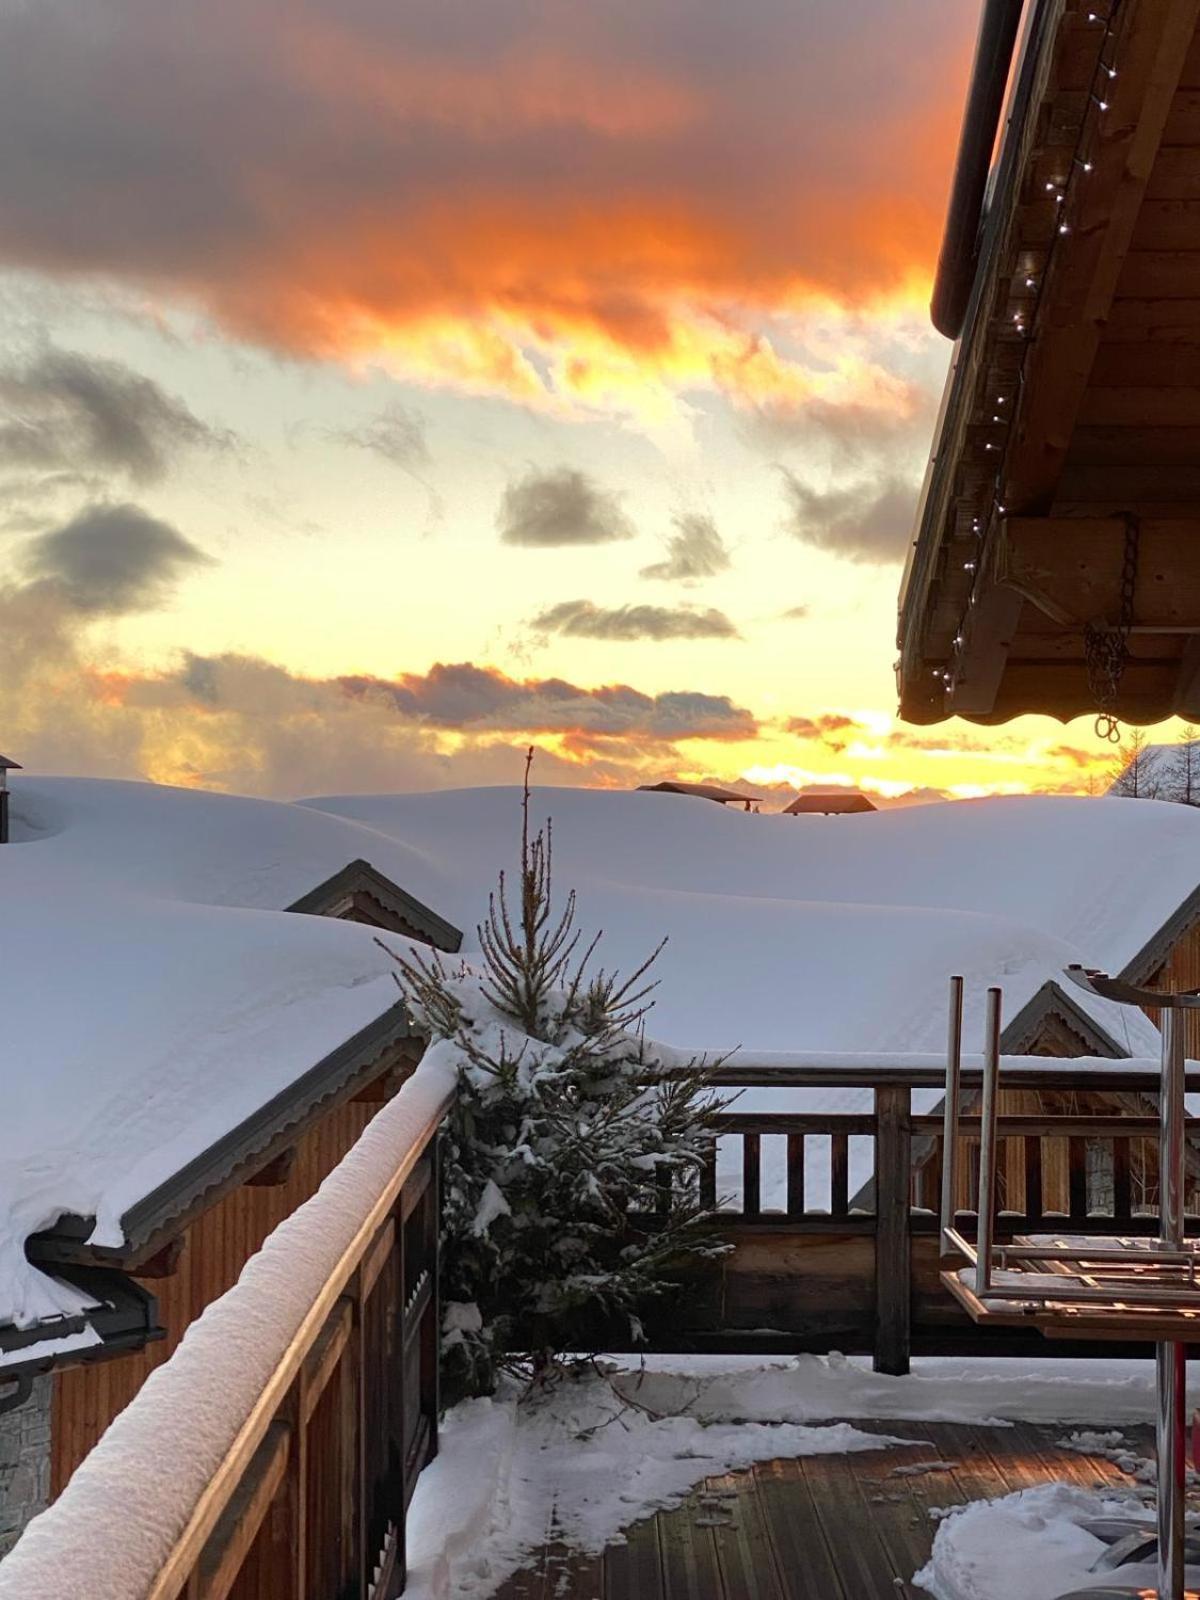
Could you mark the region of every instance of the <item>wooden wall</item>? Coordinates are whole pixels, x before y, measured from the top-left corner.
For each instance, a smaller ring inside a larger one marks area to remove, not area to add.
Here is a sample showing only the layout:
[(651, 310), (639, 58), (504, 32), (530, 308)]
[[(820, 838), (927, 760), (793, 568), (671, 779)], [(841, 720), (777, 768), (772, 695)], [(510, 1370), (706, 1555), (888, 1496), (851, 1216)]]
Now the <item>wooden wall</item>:
[[(1148, 980), (1152, 986), (1174, 991), (1200, 988), (1200, 924), (1176, 943), (1163, 966)], [(1200, 1012), (1185, 1012), (1185, 1054), (1190, 1059), (1200, 1059)], [(1149, 1010), (1148, 1014), (1157, 1025), (1159, 1021), (1158, 1010)]]
[(295, 1159), (285, 1183), (274, 1186), (243, 1185), (226, 1195), (187, 1229), (182, 1257), (173, 1276), (145, 1281), (145, 1287), (158, 1298), (160, 1324), (168, 1337), (129, 1355), (91, 1365), (81, 1365), (56, 1372), (53, 1382), (51, 1493), (56, 1496), (111, 1421), (135, 1395), (151, 1371), (168, 1358), (192, 1320), (210, 1303), (233, 1285), (245, 1263), (277, 1225), (311, 1195), (352, 1146), (382, 1102), (353, 1100), (334, 1108), (297, 1142)]

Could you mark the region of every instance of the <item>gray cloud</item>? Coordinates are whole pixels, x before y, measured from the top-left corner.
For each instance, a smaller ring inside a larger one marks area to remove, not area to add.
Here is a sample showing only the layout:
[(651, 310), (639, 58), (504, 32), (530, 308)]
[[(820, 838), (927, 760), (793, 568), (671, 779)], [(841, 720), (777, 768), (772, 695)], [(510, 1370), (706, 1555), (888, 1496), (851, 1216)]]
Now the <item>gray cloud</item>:
[(21, 563), (30, 582), (56, 586), (69, 606), (81, 614), (116, 615), (148, 609), (161, 601), (187, 569), (209, 563), (210, 559), (174, 528), (130, 504), (88, 506), (62, 527), (38, 536), (26, 545)]
[(473, 730), (519, 730), (532, 733), (583, 731), (607, 735), (635, 735), (668, 740), (686, 738), (739, 739), (753, 737), (758, 725), (751, 712), (726, 697), (688, 691), (664, 692), (653, 697), (624, 684), (588, 689), (558, 678), (515, 680), (494, 669), (466, 663), (437, 664), (424, 674), (407, 674), (394, 681), (367, 677), (345, 677), (335, 680), (346, 693), (356, 697), (383, 699), (404, 714), (440, 728)]
[(882, 564), (903, 561), (911, 537), (918, 487), (901, 479), (870, 480), (841, 489), (818, 491), (809, 487), (791, 470), (781, 467), (787, 501), (787, 528), (794, 537), (811, 546), (859, 563)]
[(0, 371), (0, 468), (53, 472), (80, 469), (123, 472), (136, 481), (155, 481), (165, 476), (178, 452), (189, 448), (226, 446), (230, 436), (203, 424), (180, 399), (118, 362), (48, 347), (26, 362)]
[(431, 464), (426, 437), (424, 419), (416, 412), (397, 402), (392, 402), (373, 420), (353, 429), (335, 431), (333, 437), (343, 443), (370, 451), (411, 473), (415, 473)]
[(689, 581), (714, 576), (730, 567), (729, 553), (712, 518), (700, 513), (680, 513), (673, 517), (676, 532), (667, 538), (665, 559), (642, 569), (641, 576), (652, 579), (671, 581)]
[(628, 539), (635, 533), (615, 493), (602, 489), (579, 469), (564, 467), (544, 472), (533, 469), (505, 489), (496, 520), (503, 543), (540, 548), (601, 544)]
[(669, 607), (641, 604), (602, 609), (584, 598), (560, 603), (534, 616), (531, 626), (540, 633), (553, 633), (574, 637), (625, 642), (640, 640), (664, 640), (739, 637), (736, 627), (724, 613), (713, 608)]

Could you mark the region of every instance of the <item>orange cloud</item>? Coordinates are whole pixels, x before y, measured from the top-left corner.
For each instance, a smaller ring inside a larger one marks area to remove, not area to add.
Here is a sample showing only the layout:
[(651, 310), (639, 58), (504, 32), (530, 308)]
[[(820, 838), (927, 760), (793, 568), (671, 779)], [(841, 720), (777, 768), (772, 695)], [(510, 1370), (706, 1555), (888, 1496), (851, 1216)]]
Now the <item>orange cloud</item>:
[(757, 339), (769, 321), (817, 302), (859, 306), (924, 296), (938, 238), (974, 18), (959, 0), (813, 0), (801, 9), (769, 1), (745, 14), (719, 0), (600, 0), (578, 7), (533, 0), (410, 0), (401, 7), (374, 0), (265, 0), (251, 8), (224, 0), (114, 0), (100, 10), (61, 3), (9, 9), (0, 23), (0, 206), (6, 218), (0, 262), (66, 276), (83, 274), (200, 307), (237, 336), (299, 353), (352, 358), (381, 351), (407, 377), (529, 400), (608, 404), (646, 378), (672, 392), (698, 385), (734, 395), (822, 398), (903, 411), (911, 399), (877, 372), (850, 370), (822, 378)]

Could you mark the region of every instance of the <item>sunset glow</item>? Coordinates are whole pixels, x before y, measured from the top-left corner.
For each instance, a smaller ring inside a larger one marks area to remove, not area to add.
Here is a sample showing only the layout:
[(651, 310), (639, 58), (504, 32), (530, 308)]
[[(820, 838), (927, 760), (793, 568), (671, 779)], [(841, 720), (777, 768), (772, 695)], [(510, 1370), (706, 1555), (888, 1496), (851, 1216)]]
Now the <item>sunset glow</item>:
[(0, 11), (1, 281), (9, 335), (0, 358), (0, 478), (4, 526), (2, 747), (33, 769), (94, 771), (274, 794), (513, 781), (524, 744), (539, 744), (543, 782), (621, 786), (668, 777), (741, 779), (781, 800), (801, 784), (853, 784), (885, 799), (1101, 787), (1113, 757), (1084, 724), (909, 730), (894, 718), (895, 595), (950, 349), (928, 326), (928, 303), (976, 16), (954, 0), (751, 6), (610, 0), (586, 7), (416, 0), (411, 4), (116, 0), (98, 11), (51, 0)]

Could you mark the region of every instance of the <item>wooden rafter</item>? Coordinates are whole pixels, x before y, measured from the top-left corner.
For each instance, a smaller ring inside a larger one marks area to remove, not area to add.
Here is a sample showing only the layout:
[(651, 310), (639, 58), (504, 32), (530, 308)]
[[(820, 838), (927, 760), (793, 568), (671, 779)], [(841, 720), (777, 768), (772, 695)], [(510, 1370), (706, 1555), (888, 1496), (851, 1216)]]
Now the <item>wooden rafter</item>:
[(1126, 0), (1126, 19), (1118, 38), (1119, 77), (1104, 83), (1108, 106), (1101, 118), (1094, 147), (1088, 152), (1093, 165), (1070, 219), (1070, 247), (1055, 252), (1042, 293), (1045, 310), (1033, 330), (1005, 473), (1005, 503), (1025, 513), (1048, 509), (1060, 478), (1104, 328), (1117, 289), (1200, 14), (1200, 0)]

